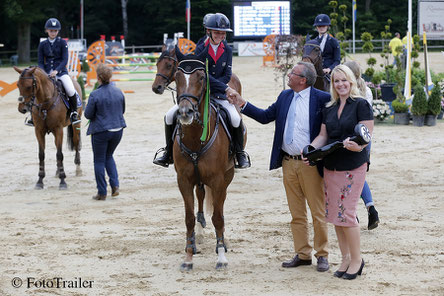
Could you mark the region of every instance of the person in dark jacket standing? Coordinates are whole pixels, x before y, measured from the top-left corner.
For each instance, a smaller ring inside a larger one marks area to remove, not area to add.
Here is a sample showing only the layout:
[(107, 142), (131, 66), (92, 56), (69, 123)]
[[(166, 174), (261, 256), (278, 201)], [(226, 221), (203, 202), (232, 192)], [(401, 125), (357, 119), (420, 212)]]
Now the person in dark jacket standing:
[[(49, 18), (45, 24), (45, 30), (48, 35), (48, 38), (40, 43), (38, 49), (38, 66), (46, 72), (51, 77), (56, 78), (62, 82), (69, 100), (70, 112), (70, 118), (73, 125), (81, 121), (77, 112), (78, 96), (76, 92), (71, 78), (68, 74), (67, 68), (66, 66), (68, 62), (68, 46), (66, 41), (57, 36), (61, 28), (61, 23), (55, 18)], [(27, 125), (33, 125), (33, 123), (28, 121)]]
[(341, 55), (340, 48), (338, 40), (328, 34), (328, 30), (331, 23), (329, 16), (325, 14), (319, 14), (315, 19), (314, 25), (319, 35), (316, 39), (319, 42), (322, 54), (323, 62), (323, 70), (325, 74), (330, 74), (335, 67), (340, 64), (341, 59)]
[(115, 86), (110, 80), (112, 76), (112, 69), (101, 64), (96, 69), (99, 88), (91, 93), (84, 113), (86, 118), (91, 120), (86, 134), (91, 136), (94, 158), (94, 169), (98, 192), (93, 198), (97, 200), (105, 200), (107, 193), (107, 186), (105, 178), (105, 168), (109, 177), (109, 181), (112, 191), (112, 196), (117, 196), (119, 193), (119, 183), (117, 170), (113, 155), (114, 152), (121, 140), (123, 131), (126, 125), (123, 115), (125, 111), (125, 99), (122, 91)]

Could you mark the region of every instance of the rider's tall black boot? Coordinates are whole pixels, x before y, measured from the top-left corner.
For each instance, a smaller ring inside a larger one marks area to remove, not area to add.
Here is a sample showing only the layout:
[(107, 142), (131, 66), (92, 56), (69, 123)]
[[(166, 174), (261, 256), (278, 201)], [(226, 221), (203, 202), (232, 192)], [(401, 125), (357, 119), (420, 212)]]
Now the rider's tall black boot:
[(69, 97), (69, 101), (71, 114), (70, 115), (71, 123), (74, 124), (79, 123), (81, 122), (81, 118), (80, 120), (77, 110), (77, 97), (75, 93), (74, 95)]
[(243, 124), (241, 120), (239, 127), (233, 129), (233, 136), (235, 151), (235, 156), (237, 164), (235, 164), (235, 167), (240, 169), (249, 168), (251, 165), (250, 158), (247, 152), (245, 152), (243, 148), (244, 141)]
[[(173, 141), (172, 137), (174, 132), (174, 125), (168, 125), (165, 121), (165, 129), (166, 147), (164, 148), (159, 149), (156, 153), (153, 163), (164, 167), (168, 167), (169, 165), (173, 163), (172, 151), (173, 149)], [(163, 153), (162, 154), (158, 156), (159, 153)]]

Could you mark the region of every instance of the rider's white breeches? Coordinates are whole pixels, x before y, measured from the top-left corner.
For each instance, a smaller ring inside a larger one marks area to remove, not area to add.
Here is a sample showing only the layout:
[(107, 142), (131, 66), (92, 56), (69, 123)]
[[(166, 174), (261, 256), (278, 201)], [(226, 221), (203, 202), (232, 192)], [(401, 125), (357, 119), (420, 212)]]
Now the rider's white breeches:
[(64, 87), (67, 95), (69, 97), (73, 96), (76, 92), (71, 77), (68, 75), (66, 74), (56, 78), (61, 81), (62, 81)]
[[(221, 105), (229, 112), (232, 126), (235, 128), (239, 127), (241, 119), (240, 115), (237, 111), (235, 106), (227, 101), (228, 100), (215, 99), (215, 101)], [(178, 109), (178, 105), (174, 105), (174, 106), (170, 108), (168, 112), (166, 113), (165, 120), (166, 124), (171, 125), (173, 124), (174, 118), (175, 115)]]
[(177, 104), (174, 105), (174, 106), (170, 108), (168, 112), (167, 112), (165, 116), (165, 120), (166, 124), (171, 125), (173, 124), (174, 117), (176, 112), (177, 112), (178, 108), (179, 108)]

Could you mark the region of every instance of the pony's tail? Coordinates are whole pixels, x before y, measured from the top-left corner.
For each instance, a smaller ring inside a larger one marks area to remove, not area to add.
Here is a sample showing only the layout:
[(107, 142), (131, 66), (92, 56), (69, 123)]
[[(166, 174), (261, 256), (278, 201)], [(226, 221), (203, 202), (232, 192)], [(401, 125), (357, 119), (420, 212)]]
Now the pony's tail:
[[(74, 131), (73, 126), (71, 123), (67, 128), (67, 142), (68, 148), (72, 151), (74, 151), (75, 147), (74, 138)], [(78, 150), (80, 151), (81, 146), (81, 142), (80, 133), (78, 135)]]

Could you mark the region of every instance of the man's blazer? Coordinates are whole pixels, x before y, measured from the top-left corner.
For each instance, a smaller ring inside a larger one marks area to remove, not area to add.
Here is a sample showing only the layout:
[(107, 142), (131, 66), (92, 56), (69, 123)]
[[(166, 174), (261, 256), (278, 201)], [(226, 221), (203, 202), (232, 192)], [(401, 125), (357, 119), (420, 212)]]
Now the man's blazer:
[[(263, 124), (266, 124), (272, 121), (275, 121), (275, 130), (270, 165), (270, 170), (278, 168), (282, 166), (283, 152), (282, 147), (283, 137), (288, 110), (292, 101), (294, 94), (292, 89), (282, 91), (275, 102), (265, 110), (257, 107), (249, 102), (242, 108), (242, 113), (250, 117)], [(330, 99), (330, 94), (311, 87), (310, 94), (309, 111), (310, 141), (312, 141), (318, 136), (322, 122), (322, 110)]]

